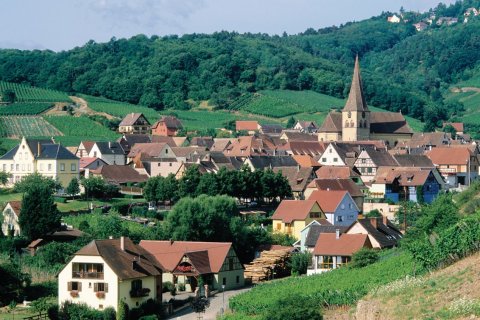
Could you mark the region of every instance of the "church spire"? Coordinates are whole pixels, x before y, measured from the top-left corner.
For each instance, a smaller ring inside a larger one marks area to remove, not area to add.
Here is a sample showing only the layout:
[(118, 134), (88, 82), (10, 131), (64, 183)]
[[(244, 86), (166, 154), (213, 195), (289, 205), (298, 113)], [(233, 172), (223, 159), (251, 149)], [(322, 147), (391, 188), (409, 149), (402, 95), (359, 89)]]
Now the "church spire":
[(357, 53), (355, 64), (353, 76), (350, 90), (349, 94), (348, 99), (343, 110), (344, 111), (369, 111), (364, 97), (360, 71), (358, 54)]

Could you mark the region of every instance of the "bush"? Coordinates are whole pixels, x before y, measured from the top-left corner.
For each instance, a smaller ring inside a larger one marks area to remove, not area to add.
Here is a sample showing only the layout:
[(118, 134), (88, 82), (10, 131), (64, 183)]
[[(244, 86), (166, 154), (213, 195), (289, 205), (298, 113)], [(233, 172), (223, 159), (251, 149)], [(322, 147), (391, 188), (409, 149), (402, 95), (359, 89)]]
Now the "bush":
[(66, 301), (62, 306), (59, 312), (58, 320), (83, 320), (87, 319), (92, 320), (104, 320), (103, 312), (94, 309), (89, 307), (85, 304), (79, 304)]
[(278, 301), (276, 305), (276, 310), (267, 318), (270, 320), (282, 320), (286, 319), (293, 320), (302, 320), (306, 319), (313, 320), (322, 320), (323, 318), (321, 310), (322, 306), (320, 301), (310, 296), (293, 296), (293, 295), (282, 299)]
[(305, 274), (307, 273), (307, 269), (310, 264), (312, 260), (312, 254), (309, 252), (306, 252), (302, 253), (297, 253), (292, 255), (291, 260), (291, 271), (292, 275), (300, 275)]
[(162, 292), (171, 292), (175, 287), (172, 282), (166, 281), (168, 282), (164, 282), (162, 286)]
[(183, 292), (187, 289), (186, 288), (184, 283), (180, 283), (179, 285), (178, 283), (178, 290)]
[(67, 202), (67, 198), (63, 197), (54, 197), (54, 201), (60, 203), (65, 203)]
[(350, 266), (350, 267), (355, 268), (362, 268), (371, 264), (375, 263), (378, 259), (379, 257), (378, 252), (372, 249), (363, 248), (357, 252), (352, 256), (352, 260)]

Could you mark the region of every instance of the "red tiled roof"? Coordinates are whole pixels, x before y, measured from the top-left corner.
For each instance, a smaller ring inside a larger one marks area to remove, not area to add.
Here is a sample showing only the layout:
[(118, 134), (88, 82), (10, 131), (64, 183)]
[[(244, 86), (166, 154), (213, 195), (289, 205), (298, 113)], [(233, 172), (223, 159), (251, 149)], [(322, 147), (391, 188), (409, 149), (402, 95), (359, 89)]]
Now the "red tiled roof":
[(103, 166), (96, 170), (91, 170), (91, 173), (100, 175), (108, 182), (116, 184), (133, 183), (144, 182), (148, 180), (148, 176), (142, 175), (137, 171), (130, 166), (114, 165), (107, 165)]
[(315, 167), (319, 167), (322, 165), (312, 158), (312, 156), (308, 155), (292, 155), (293, 159), (302, 167), (307, 168)]
[(317, 202), (313, 200), (283, 200), (277, 208), (275, 212), (272, 217), (273, 220), (281, 220), (285, 223), (290, 223), (296, 220), (305, 220), (309, 215), (313, 207)]
[(84, 168), (98, 159), (100, 158), (92, 157), (83, 157), (85, 158), (80, 158), (79, 165), (80, 169)]
[(347, 191), (339, 190), (316, 190), (309, 196), (308, 200), (314, 200), (318, 202), (323, 211), (327, 213), (331, 213), (335, 212), (340, 203), (347, 193)]
[(321, 233), (318, 239), (313, 252), (314, 255), (327, 256), (352, 256), (356, 252), (365, 247), (370, 248), (372, 247), (367, 234), (341, 234), (337, 240), (335, 233)]
[(135, 144), (134, 144), (130, 151), (128, 155), (129, 158), (133, 158), (140, 153), (144, 153), (150, 157), (160, 157), (161, 155), (161, 151), (165, 148), (167, 144), (165, 143), (137, 143)]
[(316, 173), (317, 178), (322, 179), (334, 179), (338, 178), (343, 179), (348, 179), (352, 177), (359, 177), (360, 175), (354, 171), (353, 170), (353, 169), (347, 166), (323, 166), (317, 170)]
[(202, 251), (207, 251), (211, 270), (214, 273), (218, 273), (222, 266), (232, 245), (230, 242), (205, 242), (183, 241), (163, 241), (143, 240), (138, 244), (159, 261), (167, 272), (171, 272), (178, 264), (181, 258), (187, 253)]
[(257, 121), (236, 121), (236, 131), (254, 131), (259, 130), (259, 125)]
[(443, 128), (447, 126), (448, 125), (452, 126), (455, 130), (457, 132), (463, 132), (464, 130), (464, 124), (461, 122), (444, 122), (443, 124)]
[(141, 113), (131, 113), (126, 115), (119, 125), (120, 126), (131, 126), (135, 124), (137, 120), (141, 117), (143, 117), (143, 114)]
[(8, 205), (9, 203), (11, 207), (16, 216), (19, 217), (22, 205), (22, 202), (20, 201), (10, 201), (6, 204)]
[(426, 155), (430, 158), (434, 165), (467, 165), (468, 160), (470, 159), (471, 153), (470, 149), (467, 147), (455, 147), (455, 149), (448, 147), (437, 147), (427, 152)]

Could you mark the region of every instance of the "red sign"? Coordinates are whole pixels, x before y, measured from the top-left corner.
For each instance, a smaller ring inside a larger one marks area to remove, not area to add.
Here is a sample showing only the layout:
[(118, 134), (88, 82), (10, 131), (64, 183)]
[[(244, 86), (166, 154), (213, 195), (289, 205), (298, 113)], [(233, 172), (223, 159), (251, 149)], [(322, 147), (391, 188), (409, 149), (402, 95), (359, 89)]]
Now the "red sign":
[(184, 262), (177, 266), (176, 271), (182, 272), (185, 273), (192, 272), (192, 265), (188, 263)]

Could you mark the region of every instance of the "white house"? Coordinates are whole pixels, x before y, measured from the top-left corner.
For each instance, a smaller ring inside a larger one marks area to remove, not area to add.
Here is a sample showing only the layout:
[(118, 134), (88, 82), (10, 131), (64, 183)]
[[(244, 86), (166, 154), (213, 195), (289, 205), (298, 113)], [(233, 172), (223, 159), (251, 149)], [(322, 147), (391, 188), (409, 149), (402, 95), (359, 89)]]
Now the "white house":
[(401, 20), (400, 16), (399, 18), (395, 13), (393, 16), (389, 16), (387, 19), (388, 22), (393, 23), (399, 23)]
[(126, 158), (125, 153), (120, 143), (116, 142), (112, 142), (96, 142), (91, 148), (88, 157), (92, 157), (99, 158), (106, 162), (107, 164), (112, 165), (126, 165)]
[(131, 309), (150, 299), (162, 301), (162, 266), (141, 247), (135, 244), (128, 238), (121, 237), (120, 239), (100, 240), (94, 240), (78, 251), (75, 255), (61, 271), (58, 276), (58, 301), (60, 306), (67, 301), (74, 303), (83, 303), (94, 309), (101, 310), (111, 306), (117, 311), (120, 302), (125, 302)]
[(324, 212), (328, 222), (336, 226), (349, 226), (357, 220), (360, 210), (351, 196), (348, 191), (342, 190), (317, 190), (312, 192), (308, 199), (317, 201)]
[(319, 160), (319, 161), (321, 165), (338, 166), (344, 166), (348, 165), (344, 162), (345, 155), (344, 154), (345, 152), (339, 148), (336, 144), (337, 143), (330, 143), (325, 150), (321, 156)]
[(21, 201), (11, 201), (7, 203), (7, 204), (2, 213), (3, 217), (2, 229), (2, 233), (6, 236), (12, 235), (13, 236), (19, 236), (20, 232), (19, 217), (21, 209)]

